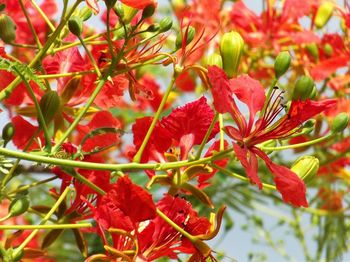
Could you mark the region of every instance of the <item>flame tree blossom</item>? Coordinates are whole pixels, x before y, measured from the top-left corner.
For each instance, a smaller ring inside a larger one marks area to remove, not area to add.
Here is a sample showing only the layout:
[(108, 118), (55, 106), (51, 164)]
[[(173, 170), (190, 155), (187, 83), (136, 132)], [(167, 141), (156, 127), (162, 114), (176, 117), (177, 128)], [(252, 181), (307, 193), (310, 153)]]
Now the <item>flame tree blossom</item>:
[[(278, 165), (271, 160), (266, 153), (257, 147), (258, 144), (273, 139), (280, 139), (287, 138), (298, 131), (299, 126), (305, 121), (327, 109), (335, 105), (335, 100), (311, 101), (296, 100), (292, 102), (288, 112), (279, 118), (278, 117), (285, 108), (281, 106), (282, 98), (280, 94), (276, 95), (277, 89), (274, 89), (272, 96), (269, 98), (268, 105), (265, 111), (255, 120), (257, 112), (262, 110), (266, 99), (264, 90), (260, 83), (246, 75), (231, 79), (227, 77), (223, 70), (215, 66), (208, 68), (208, 74), (212, 87), (211, 91), (214, 99), (214, 105), (216, 110), (221, 113), (230, 113), (237, 127), (229, 126), (225, 126), (225, 131), (229, 137), (234, 140), (233, 147), (234, 152), (244, 168), (251, 182), (262, 189), (262, 183), (258, 175), (258, 156), (264, 161), (273, 175), (277, 190), (281, 193), (284, 201), (290, 203), (295, 206), (308, 206), (306, 198), (306, 188), (304, 183), (296, 174), (286, 167)], [(242, 102), (247, 105), (249, 112), (249, 120), (247, 121), (235, 102), (234, 95)]]

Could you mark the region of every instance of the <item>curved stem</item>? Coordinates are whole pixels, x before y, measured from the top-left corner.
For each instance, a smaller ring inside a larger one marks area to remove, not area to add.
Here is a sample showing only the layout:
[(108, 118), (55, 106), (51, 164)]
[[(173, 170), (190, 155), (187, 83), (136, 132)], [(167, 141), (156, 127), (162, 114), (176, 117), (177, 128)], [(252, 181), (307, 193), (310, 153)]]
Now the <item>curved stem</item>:
[(290, 145), (277, 147), (272, 147), (256, 146), (260, 149), (266, 151), (278, 151), (290, 149), (298, 148), (307, 146), (322, 142), (327, 140), (334, 135), (332, 134), (334, 133), (330, 133), (323, 137), (322, 137), (309, 141), (297, 144)]
[(4, 148), (0, 148), (0, 155), (26, 160), (38, 163), (42, 163), (60, 166), (73, 167), (85, 169), (98, 170), (120, 171), (127, 170), (163, 170), (174, 169), (189, 166), (208, 163), (221, 159), (226, 157), (232, 153), (232, 149), (222, 151), (212, 156), (199, 159), (194, 161), (186, 160), (167, 163), (153, 163), (141, 164), (137, 163), (115, 164), (96, 163), (54, 158), (40, 155), (12, 150)]
[(43, 225), (0, 225), (0, 230), (32, 230), (51, 229), (65, 229), (84, 228), (92, 227), (94, 226), (90, 223), (80, 223), (76, 224), (71, 224)]
[(148, 130), (140, 147), (134, 157), (133, 160), (134, 163), (139, 163), (141, 160), (142, 155), (144, 150), (145, 149), (153, 131), (159, 118), (161, 113), (163, 110), (167, 100), (171, 92), (176, 79), (176, 73), (174, 72), (173, 76), (164, 94), (160, 104), (156, 113)]
[[(39, 225), (42, 225), (46, 223), (50, 218), (59, 206), (64, 200), (70, 189), (71, 188), (67, 187), (50, 210), (42, 220)], [(18, 248), (15, 249), (13, 253), (13, 257), (16, 257), (26, 246), (35, 236), (39, 231), (39, 229), (35, 229), (21, 244)]]

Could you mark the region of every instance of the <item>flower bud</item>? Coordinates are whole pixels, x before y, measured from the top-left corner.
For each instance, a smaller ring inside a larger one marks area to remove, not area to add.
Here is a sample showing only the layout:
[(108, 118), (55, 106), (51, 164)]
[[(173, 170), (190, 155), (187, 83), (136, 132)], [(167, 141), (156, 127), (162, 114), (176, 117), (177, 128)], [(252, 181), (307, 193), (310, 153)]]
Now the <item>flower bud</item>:
[(117, 0), (104, 0), (105, 3), (107, 8), (109, 9), (114, 8), (112, 7), (116, 4)]
[(4, 141), (4, 147), (5, 147), (7, 143), (11, 140), (13, 136), (15, 131), (14, 126), (12, 123), (13, 122), (8, 122), (10, 123), (7, 123), (4, 127), (2, 131), (2, 138)]
[(145, 30), (148, 32), (154, 32), (158, 31), (160, 27), (159, 28), (159, 24), (153, 24), (149, 25), (149, 27)]
[(51, 90), (47, 92), (46, 92), (41, 99), (39, 104), (44, 118), (45, 122), (48, 123), (54, 118), (55, 114), (59, 111), (60, 107), (60, 97), (59, 97), (57, 92), (52, 90)]
[(122, 4), (118, 4), (114, 6), (113, 9), (114, 12), (119, 18), (123, 19), (125, 14), (124, 12), (124, 8), (123, 8)]
[(77, 36), (80, 36), (82, 34), (83, 26), (83, 22), (82, 18), (76, 16), (72, 16), (69, 20), (68, 23), (68, 27), (71, 33)]
[(344, 112), (339, 114), (335, 117), (331, 126), (331, 131), (334, 133), (340, 132), (342, 131), (348, 126), (349, 122), (349, 117), (347, 113)]
[(214, 53), (209, 55), (205, 58), (205, 65), (208, 66), (213, 66), (213, 65), (217, 66), (221, 68), (223, 67), (222, 57), (218, 54)]
[[(186, 29), (184, 37), (185, 35), (186, 39), (186, 45), (188, 45), (194, 38), (196, 32), (194, 27), (190, 26)], [(182, 46), (183, 38), (181, 33), (177, 36), (175, 44), (176, 45), (176, 49), (180, 49)], [(187, 30), (187, 34), (186, 32)]]
[(14, 41), (16, 37), (16, 26), (12, 18), (5, 14), (1, 14), (0, 17), (0, 38), (6, 43), (10, 43)]
[(87, 6), (86, 6), (82, 8), (80, 12), (80, 15), (79, 15), (83, 21), (87, 21), (92, 15), (92, 13), (91, 9)]
[(129, 6), (122, 4), (123, 11), (124, 15), (123, 17), (123, 21), (125, 24), (129, 24), (133, 18), (134, 18), (137, 13), (138, 13), (139, 9), (133, 8)]
[(223, 68), (227, 75), (231, 78), (237, 73), (238, 68), (243, 50), (244, 46), (244, 42), (242, 38), (239, 33), (235, 32), (231, 31), (233, 32), (225, 33), (221, 39), (220, 44), (220, 52), (222, 57), (223, 63)]
[(314, 84), (312, 91), (309, 96), (309, 100), (310, 98), (311, 100), (316, 98), (316, 97), (318, 93), (316, 86)]
[(318, 47), (316, 43), (310, 43), (312, 44), (307, 44), (306, 47), (307, 50), (310, 55), (317, 61), (319, 58), (319, 54)]
[(329, 44), (328, 43), (324, 45), (323, 49), (326, 55), (330, 57), (331, 56), (333, 55), (333, 47)]
[(291, 62), (291, 57), (288, 51), (282, 51), (284, 52), (280, 52), (277, 57), (274, 64), (275, 75), (276, 79), (280, 78), (283, 74), (285, 74), (289, 67)]
[(301, 76), (297, 81), (294, 88), (293, 96), (293, 100), (302, 99), (300, 100), (305, 100), (309, 98), (312, 92), (314, 87), (314, 83), (312, 79), (310, 77), (306, 76)]
[(313, 119), (311, 119), (307, 121), (303, 124), (302, 134), (309, 134), (314, 130), (316, 121)]
[(162, 33), (167, 31), (171, 29), (173, 24), (173, 22), (171, 18), (169, 17), (164, 17), (159, 23), (159, 32)]
[(27, 211), (29, 207), (29, 199), (25, 196), (21, 196), (17, 198), (13, 199), (8, 209), (9, 214), (11, 214), (11, 217), (20, 215)]
[(334, 4), (330, 2), (327, 1), (320, 5), (315, 16), (315, 20), (314, 21), (315, 26), (320, 29), (320, 28), (324, 27), (324, 26), (329, 20), (331, 18), (334, 7)]
[(141, 19), (143, 20), (150, 17), (154, 14), (155, 10), (155, 6), (152, 4), (151, 4), (147, 6), (143, 9), (142, 14), (142, 15)]
[(319, 161), (316, 157), (312, 156), (302, 156), (297, 159), (293, 164), (291, 168), (292, 171), (301, 179), (307, 183), (307, 182), (311, 181), (316, 174), (317, 174), (319, 167)]

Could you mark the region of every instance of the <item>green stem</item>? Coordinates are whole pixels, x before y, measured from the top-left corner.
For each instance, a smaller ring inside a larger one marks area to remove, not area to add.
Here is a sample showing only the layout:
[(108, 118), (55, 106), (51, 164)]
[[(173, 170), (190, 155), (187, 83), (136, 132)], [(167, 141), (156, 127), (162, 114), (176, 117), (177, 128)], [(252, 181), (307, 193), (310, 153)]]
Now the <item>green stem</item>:
[(37, 4), (34, 0), (31, 0), (31, 4), (32, 3), (34, 7), (44, 20), (49, 27), (50, 27), (51, 31), (54, 31), (55, 29), (54, 25), (53, 25), (49, 19), (39, 6)]
[(258, 146), (259, 149), (266, 151), (278, 151), (290, 149), (298, 148), (307, 146), (322, 142), (327, 140), (334, 135), (332, 134), (334, 133), (328, 133), (326, 136), (322, 137), (309, 141), (302, 143), (290, 145), (277, 147), (268, 147)]
[(37, 46), (39, 49), (42, 48), (42, 45), (36, 32), (30, 19), (27, 11), (23, 3), (23, 0), (19, 0), (20, 5), (23, 12), (27, 21), (29, 27), (33, 36)]
[[(39, 61), (46, 55), (46, 53), (51, 46), (57, 39), (61, 31), (64, 27), (66, 24), (68, 20), (82, 0), (76, 0), (68, 15), (62, 19), (60, 23), (56, 29), (51, 35), (45, 44), (36, 55), (29, 64), (28, 67), (32, 67), (36, 66)], [(7, 87), (0, 91), (0, 102), (13, 92), (12, 91), (17, 87), (17, 86), (21, 81), (21, 77), (17, 76)]]
[(145, 149), (153, 131), (157, 123), (161, 113), (163, 110), (169, 96), (171, 92), (176, 79), (176, 73), (174, 72), (173, 76), (167, 88), (156, 113), (149, 128), (139, 149), (135, 155), (133, 159), (134, 164), (135, 163), (139, 163), (141, 160), (142, 155), (144, 150)]
[(215, 114), (211, 123), (201, 143), (196, 155), (195, 160), (197, 160), (199, 159), (204, 148), (214, 127), (217, 122), (219, 115), (219, 113), (215, 113)]
[(220, 136), (220, 151), (224, 150), (225, 145), (224, 144), (224, 129), (223, 114), (219, 114), (219, 120)]
[(0, 148), (0, 155), (26, 160), (38, 163), (43, 163), (53, 165), (95, 170), (111, 170), (115, 171), (132, 170), (166, 170), (179, 168), (189, 166), (208, 163), (221, 159), (226, 157), (232, 153), (232, 149), (228, 150), (222, 151), (212, 156), (199, 159), (194, 161), (186, 160), (167, 163), (150, 163), (142, 164), (136, 163), (114, 164), (99, 163), (87, 162), (64, 159), (59, 159), (50, 157), (12, 150), (4, 148)]
[(29, 189), (42, 184), (55, 180), (58, 177), (56, 176), (43, 180), (39, 181), (26, 185), (20, 187), (14, 190), (9, 192), (8, 195), (16, 194), (17, 193), (28, 190)]
[(161, 210), (157, 208), (156, 211), (157, 215), (160, 217), (168, 224), (181, 234), (187, 238), (192, 242), (193, 242), (195, 237), (190, 234), (184, 230), (184, 229), (179, 226), (164, 214)]
[[(59, 206), (64, 200), (70, 189), (71, 188), (67, 187), (50, 210), (42, 220), (39, 225), (44, 225), (50, 218)], [(39, 229), (35, 229), (21, 244), (18, 248), (15, 249), (13, 253), (13, 257), (15, 257), (19, 255), (19, 254), (26, 246), (35, 236), (39, 231)]]
[(85, 50), (86, 53), (89, 59), (93, 66), (98, 77), (99, 78), (101, 77), (101, 73), (97, 65), (95, 60), (90, 51), (87, 47), (84, 42), (84, 39), (80, 36), (78, 36), (78, 38), (81, 43), (81, 44)]
[(0, 230), (31, 230), (50, 229), (67, 229), (82, 228), (93, 227), (91, 223), (79, 223), (77, 224), (67, 224), (47, 225), (0, 225)]

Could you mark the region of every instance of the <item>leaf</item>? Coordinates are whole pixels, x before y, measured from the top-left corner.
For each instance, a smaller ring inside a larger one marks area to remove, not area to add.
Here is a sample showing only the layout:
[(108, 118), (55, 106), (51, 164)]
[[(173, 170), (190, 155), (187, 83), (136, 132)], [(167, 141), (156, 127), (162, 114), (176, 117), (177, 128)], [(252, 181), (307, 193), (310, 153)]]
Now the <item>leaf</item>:
[(20, 63), (16, 61), (10, 61), (1, 57), (0, 58), (0, 70), (5, 70), (14, 74), (17, 76), (21, 76), (28, 83), (31, 81), (35, 82), (39, 87), (40, 89), (45, 90), (46, 90), (46, 88), (43, 81), (39, 78), (34, 69), (33, 69), (29, 67), (25, 64)]

